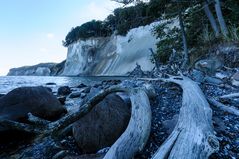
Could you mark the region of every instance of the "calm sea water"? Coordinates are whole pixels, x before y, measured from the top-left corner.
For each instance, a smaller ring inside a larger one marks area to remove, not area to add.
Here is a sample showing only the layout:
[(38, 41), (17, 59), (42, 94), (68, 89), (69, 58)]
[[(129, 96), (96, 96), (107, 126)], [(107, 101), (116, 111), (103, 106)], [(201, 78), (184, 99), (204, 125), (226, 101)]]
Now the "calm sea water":
[[(19, 87), (26, 86), (46, 86), (52, 88), (54, 92), (55, 90), (61, 86), (68, 86), (73, 87), (79, 85), (80, 83), (84, 83), (90, 85), (101, 82), (102, 80), (117, 79), (125, 79), (125, 77), (62, 77), (34, 76), (0, 76), (0, 94), (5, 94), (14, 89)], [(48, 83), (54, 83), (57, 85), (45, 85)]]

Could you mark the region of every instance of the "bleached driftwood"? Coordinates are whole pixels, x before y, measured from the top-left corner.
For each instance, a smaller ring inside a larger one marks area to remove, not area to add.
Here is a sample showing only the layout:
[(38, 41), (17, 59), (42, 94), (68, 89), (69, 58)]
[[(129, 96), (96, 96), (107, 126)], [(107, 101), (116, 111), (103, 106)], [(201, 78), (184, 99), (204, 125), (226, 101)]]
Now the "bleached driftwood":
[(38, 134), (42, 132), (42, 129), (39, 128), (35, 126), (29, 124), (21, 123), (10, 120), (5, 119), (1, 119), (0, 122), (0, 126), (2, 126), (4, 128), (15, 130), (23, 131), (26, 132), (31, 133)]
[(36, 125), (46, 125), (50, 123), (50, 121), (34, 116), (32, 113), (28, 113), (28, 121)]
[(231, 93), (233, 94), (224, 95), (219, 98), (223, 99), (236, 98), (238, 98), (239, 97), (239, 93)]
[(213, 152), (217, 151), (219, 147), (219, 143), (216, 137), (213, 132), (212, 119), (212, 111), (203, 93), (200, 88), (195, 82), (188, 78), (183, 76), (178, 77), (176, 76), (171, 76), (167, 79), (160, 79), (167, 82), (172, 82), (177, 84), (181, 86), (183, 90), (183, 97), (182, 106), (180, 110), (179, 117), (178, 121), (173, 131), (163, 144), (159, 147), (158, 151), (154, 154), (153, 159), (163, 159), (167, 158), (172, 159), (205, 159), (209, 157)]
[(152, 117), (151, 110), (148, 97), (144, 91), (139, 89), (134, 89), (129, 93), (130, 97), (132, 106), (131, 111), (131, 117), (128, 125), (126, 130), (125, 131), (116, 142), (112, 145), (110, 149), (105, 156), (104, 159), (129, 159), (133, 158), (135, 154), (141, 151), (144, 147), (147, 141), (150, 134), (151, 124), (151, 119)]
[(236, 108), (232, 106), (227, 106), (219, 102), (212, 98), (208, 98), (209, 103), (218, 108), (226, 112), (239, 116), (239, 110)]

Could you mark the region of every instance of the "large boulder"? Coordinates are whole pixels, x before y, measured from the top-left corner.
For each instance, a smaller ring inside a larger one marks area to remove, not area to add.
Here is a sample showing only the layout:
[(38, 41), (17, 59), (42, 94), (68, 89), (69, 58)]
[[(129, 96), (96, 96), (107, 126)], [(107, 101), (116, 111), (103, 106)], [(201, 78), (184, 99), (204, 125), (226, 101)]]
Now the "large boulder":
[(21, 121), (26, 119), (27, 115), (29, 112), (38, 117), (49, 120), (55, 120), (61, 116), (62, 114), (66, 113), (66, 110), (61, 104), (58, 100), (46, 87), (40, 87), (42, 86), (38, 87), (21, 87), (13, 90), (1, 98), (0, 99), (0, 118), (2, 118), (17, 121)]
[(196, 69), (201, 71), (208, 75), (212, 75), (215, 74), (216, 71), (223, 66), (223, 63), (219, 58), (215, 57), (211, 57), (201, 60), (199, 60), (199, 61), (195, 63), (195, 67)]
[(82, 151), (86, 153), (94, 153), (103, 148), (111, 146), (119, 137), (123, 133), (127, 126), (130, 118), (130, 108), (118, 95), (114, 94), (110, 94), (103, 100), (98, 104), (85, 116), (75, 123), (73, 125), (73, 135), (77, 143)]

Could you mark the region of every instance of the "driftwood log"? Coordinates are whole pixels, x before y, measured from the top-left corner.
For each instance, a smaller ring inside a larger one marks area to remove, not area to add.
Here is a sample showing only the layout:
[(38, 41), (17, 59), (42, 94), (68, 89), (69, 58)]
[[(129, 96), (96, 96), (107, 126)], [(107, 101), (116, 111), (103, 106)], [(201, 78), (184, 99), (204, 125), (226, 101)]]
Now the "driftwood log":
[(234, 98), (239, 98), (239, 93), (231, 93), (233, 94), (224, 95), (219, 98), (223, 99)]
[(147, 80), (161, 80), (167, 82), (172, 82), (178, 84), (183, 90), (183, 97), (182, 106), (180, 110), (179, 117), (176, 125), (173, 131), (163, 144), (159, 148), (155, 154), (154, 153), (153, 159), (167, 159), (165, 158), (174, 159), (204, 159), (208, 158), (211, 154), (219, 149), (219, 143), (216, 137), (213, 132), (212, 117), (212, 111), (203, 93), (197, 83), (186, 77), (181, 75), (182, 76), (171, 76), (167, 79), (144, 79)]
[(130, 159), (134, 157), (136, 153), (142, 151), (147, 141), (150, 134), (151, 125), (151, 121), (152, 115), (148, 97), (144, 91), (139, 89), (134, 89), (128, 94), (130, 94), (131, 104), (132, 104), (131, 117), (128, 125), (125, 131), (120, 137), (111, 147), (105, 156), (104, 159)]
[(223, 111), (233, 114), (237, 116), (239, 116), (239, 111), (236, 107), (232, 106), (227, 106), (219, 102), (212, 98), (208, 98), (209, 103), (214, 106), (222, 110)]
[(203, 159), (208, 158), (211, 154), (219, 149), (219, 143), (213, 132), (212, 121), (212, 112), (206, 99), (203, 93), (200, 88), (195, 82), (188, 78), (183, 76), (177, 77), (172, 76), (168, 79), (163, 80), (167, 82), (172, 82), (178, 84), (183, 90), (183, 97), (182, 106), (180, 110), (178, 122), (170, 136), (167, 139), (160, 147), (153, 157), (153, 159), (175, 158), (180, 159)]

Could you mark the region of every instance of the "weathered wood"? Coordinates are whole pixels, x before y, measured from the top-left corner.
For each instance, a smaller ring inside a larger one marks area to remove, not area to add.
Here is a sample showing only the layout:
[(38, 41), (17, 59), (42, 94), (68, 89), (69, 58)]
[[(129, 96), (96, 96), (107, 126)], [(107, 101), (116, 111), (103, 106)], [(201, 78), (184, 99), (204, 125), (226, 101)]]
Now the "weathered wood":
[(233, 94), (224, 95), (219, 98), (223, 99), (236, 98), (238, 98), (239, 97), (239, 93), (231, 93)]
[(50, 121), (34, 116), (32, 113), (28, 113), (28, 121), (29, 121), (34, 124), (37, 125), (44, 125), (44, 126), (50, 123)]
[(14, 121), (1, 119), (0, 122), (0, 126), (3, 126), (1, 127), (6, 128), (12, 130), (16, 130), (23, 131), (31, 133), (40, 134), (38, 133), (42, 132), (42, 129), (39, 128), (35, 126), (29, 125), (30, 124), (16, 122)]
[(239, 110), (236, 108), (232, 106), (227, 106), (219, 102), (212, 98), (208, 98), (209, 103), (218, 108), (226, 112), (239, 116)]
[(183, 76), (180, 77), (172, 76), (168, 79), (160, 79), (166, 82), (172, 82), (177, 84), (181, 86), (183, 90), (183, 97), (182, 106), (180, 110), (178, 122), (170, 136), (167, 139), (159, 148), (157, 152), (154, 154), (153, 159), (163, 159), (167, 158), (172, 159), (204, 159), (209, 157), (213, 152), (217, 151), (219, 147), (219, 143), (216, 137), (213, 132), (212, 119), (212, 112), (206, 99), (204, 95), (199, 86), (195, 82), (188, 78)]
[(116, 142), (112, 145), (110, 149), (105, 156), (104, 159), (129, 159), (133, 158), (135, 154), (141, 151), (144, 147), (147, 141), (150, 134), (151, 125), (151, 121), (152, 115), (149, 100), (146, 94), (143, 90), (139, 89), (135, 89), (129, 92), (132, 106), (131, 111), (131, 117), (127, 128), (125, 131)]

